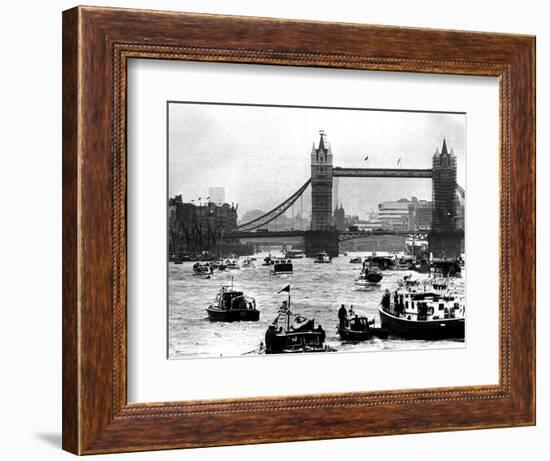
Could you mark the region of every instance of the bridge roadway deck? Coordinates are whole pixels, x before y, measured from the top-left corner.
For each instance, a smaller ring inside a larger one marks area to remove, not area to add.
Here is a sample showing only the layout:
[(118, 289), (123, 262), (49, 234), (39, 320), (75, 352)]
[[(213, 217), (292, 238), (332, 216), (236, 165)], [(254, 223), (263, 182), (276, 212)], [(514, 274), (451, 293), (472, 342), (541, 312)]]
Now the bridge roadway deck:
[(334, 167), (332, 173), (332, 177), (356, 177), (389, 178), (433, 178), (433, 169), (418, 169), (396, 168), (350, 168)]
[[(294, 230), (289, 230), (287, 231), (264, 231), (260, 232), (250, 231), (239, 232), (239, 231), (224, 233), (224, 238), (228, 239), (247, 238), (253, 239), (258, 238), (267, 238), (271, 237), (275, 238), (296, 237), (304, 237), (308, 231)], [(389, 231), (363, 232), (362, 231), (334, 232), (341, 238), (347, 239), (374, 236), (396, 235), (399, 236), (424, 237), (428, 235), (429, 233), (425, 231)]]

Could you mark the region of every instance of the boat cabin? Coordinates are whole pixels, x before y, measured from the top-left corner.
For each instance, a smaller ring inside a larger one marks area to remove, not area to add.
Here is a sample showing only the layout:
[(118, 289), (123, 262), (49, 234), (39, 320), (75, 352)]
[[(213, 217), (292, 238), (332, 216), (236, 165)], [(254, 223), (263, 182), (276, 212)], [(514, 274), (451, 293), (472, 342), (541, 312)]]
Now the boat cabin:
[(397, 290), (394, 294), (394, 298), (389, 312), (398, 317), (403, 317), (408, 320), (414, 320), (421, 321), (447, 319), (464, 318), (465, 312), (465, 307), (462, 299), (451, 294), (446, 296), (430, 291), (423, 292), (412, 290)]
[(289, 274), (293, 273), (293, 267), (292, 260), (290, 259), (285, 259), (281, 258), (279, 259), (275, 259), (272, 266), (271, 273), (274, 275), (285, 274)]

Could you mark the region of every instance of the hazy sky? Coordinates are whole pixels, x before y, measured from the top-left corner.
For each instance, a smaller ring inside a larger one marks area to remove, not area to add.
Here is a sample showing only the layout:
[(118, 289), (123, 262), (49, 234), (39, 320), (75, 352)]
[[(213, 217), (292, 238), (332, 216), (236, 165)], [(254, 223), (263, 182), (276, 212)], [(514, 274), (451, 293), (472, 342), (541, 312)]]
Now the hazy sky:
[[(225, 187), (226, 201), (239, 203), (239, 216), (252, 209), (268, 210), (276, 206), (298, 189), (310, 177), (310, 155), (313, 142), (318, 143), (320, 129), (325, 130), (332, 149), (335, 166), (350, 167), (396, 167), (400, 157), (402, 168), (430, 168), (434, 151), (441, 147), (444, 136), (458, 157), (458, 183), (465, 186), (465, 128), (466, 116), (462, 114), (425, 113), (364, 110), (238, 106), (169, 103), (169, 195), (182, 194), (184, 202), (207, 196), (209, 187)], [(339, 178), (339, 196), (347, 214), (358, 214), (362, 216), (381, 202), (414, 195), (421, 199), (431, 200), (431, 179), (395, 179)], [(368, 163), (363, 161), (368, 154)]]

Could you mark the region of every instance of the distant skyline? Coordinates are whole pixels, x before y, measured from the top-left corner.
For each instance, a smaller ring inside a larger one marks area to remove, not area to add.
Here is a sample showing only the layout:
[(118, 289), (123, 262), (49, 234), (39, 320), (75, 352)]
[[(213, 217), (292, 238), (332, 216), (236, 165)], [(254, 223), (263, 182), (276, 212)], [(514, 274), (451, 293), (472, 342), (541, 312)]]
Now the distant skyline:
[[(310, 156), (312, 145), (319, 142), (319, 130), (324, 130), (332, 147), (334, 166), (351, 167), (378, 167), (401, 168), (431, 168), (432, 158), (436, 148), (440, 150), (444, 138), (457, 157), (457, 182), (465, 188), (465, 114), (310, 108), (216, 105), (188, 103), (170, 103), (168, 124), (169, 184), (169, 197), (180, 194), (185, 202), (207, 197), (210, 187), (224, 187), (226, 202), (239, 204), (239, 217), (252, 209), (268, 210), (276, 206), (296, 191), (310, 177)], [(378, 203), (416, 196), (420, 200), (431, 200), (431, 179), (339, 178), (339, 203), (333, 203), (333, 208), (342, 203), (347, 214), (365, 216), (369, 211), (377, 209)], [(303, 206), (309, 216), (310, 197), (304, 197)]]

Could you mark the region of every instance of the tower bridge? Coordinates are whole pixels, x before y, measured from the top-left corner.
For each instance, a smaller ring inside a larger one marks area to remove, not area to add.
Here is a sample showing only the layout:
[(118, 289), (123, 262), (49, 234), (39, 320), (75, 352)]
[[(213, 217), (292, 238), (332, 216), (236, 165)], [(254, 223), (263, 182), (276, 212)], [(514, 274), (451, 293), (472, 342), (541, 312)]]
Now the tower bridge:
[[(348, 240), (376, 235), (399, 235), (412, 238), (428, 240), (431, 252), (436, 256), (444, 255), (451, 257), (460, 256), (464, 236), (463, 231), (456, 229), (456, 194), (465, 197), (465, 191), (456, 181), (456, 157), (452, 150), (448, 150), (445, 138), (442, 144), (441, 152), (437, 149), (432, 158), (432, 169), (391, 168), (354, 168), (333, 166), (333, 152), (324, 132), (321, 130), (318, 145), (313, 144), (310, 155), (311, 175), (299, 189), (278, 205), (263, 215), (239, 226), (236, 231), (225, 235), (229, 238), (250, 240), (255, 239), (270, 239), (294, 237), (300, 237), (304, 239), (306, 254), (310, 256), (320, 251), (325, 251), (334, 256), (338, 255), (339, 243)], [(432, 229), (428, 232), (421, 232), (381, 230), (374, 232), (344, 232), (336, 230), (333, 221), (333, 178), (426, 178), (432, 180)], [(311, 186), (311, 230), (271, 232), (265, 230), (266, 225), (286, 212), (305, 192)]]

